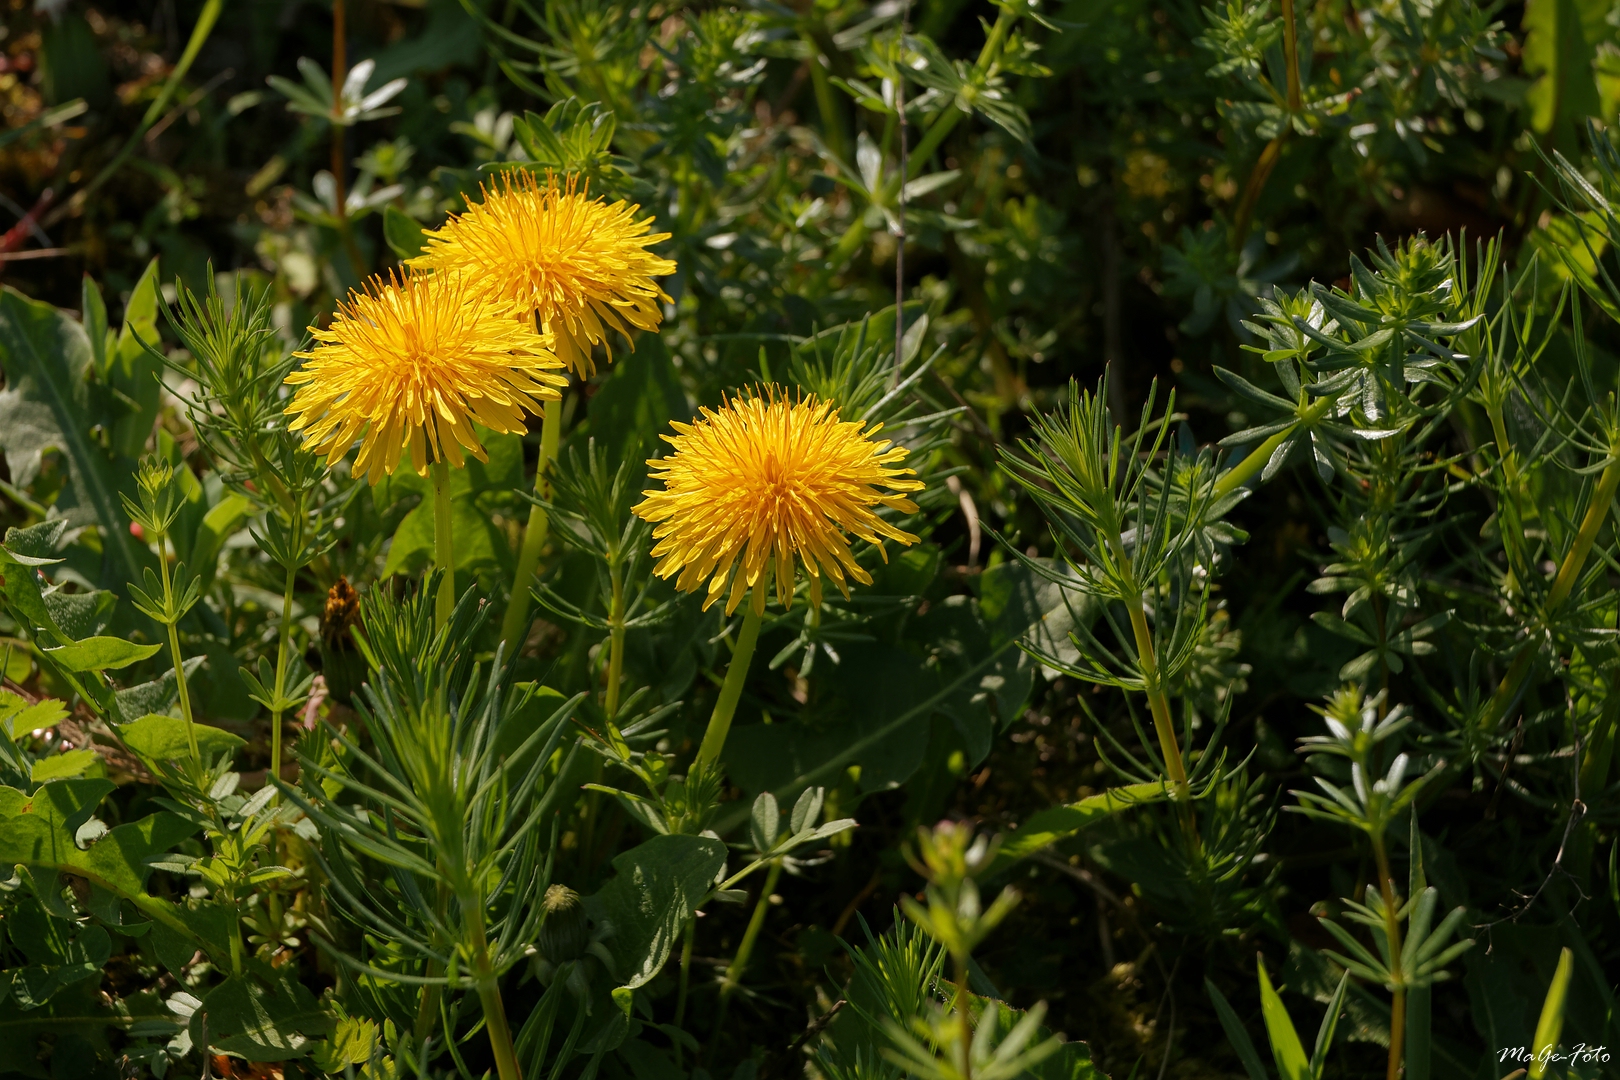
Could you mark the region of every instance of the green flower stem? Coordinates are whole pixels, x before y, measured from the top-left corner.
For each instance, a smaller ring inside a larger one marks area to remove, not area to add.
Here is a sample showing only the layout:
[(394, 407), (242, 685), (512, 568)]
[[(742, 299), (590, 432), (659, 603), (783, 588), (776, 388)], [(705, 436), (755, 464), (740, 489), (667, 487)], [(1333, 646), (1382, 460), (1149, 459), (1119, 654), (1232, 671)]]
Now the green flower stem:
[(454, 562), (449, 485), (449, 464), (439, 460), (432, 465), (434, 508), (435, 564), (442, 573), (436, 604), (436, 625), (441, 628), (448, 623), (455, 606)]
[(1258, 447), (1216, 481), (1213, 497), (1218, 500), (1234, 491), (1262, 470), (1278, 448), (1296, 433), (1301, 426), (1309, 426), (1324, 417), (1337, 399), (1324, 396), (1305, 409), (1295, 423), (1269, 437)]
[[(720, 694), (699, 749), (696, 765), (708, 766), (716, 762), (724, 745), (742, 690), (756, 645), (763, 616), (755, 610), (751, 597), (744, 599), (745, 612), (738, 638)], [(756, 588), (764, 589), (768, 588), (768, 578), (762, 578)]]
[[(200, 768), (201, 760), (182, 657), (176, 621), (167, 623), (167, 633), (180, 703), (188, 740), (188, 745), (193, 762)], [(158, 535), (156, 539), (157, 553), (160, 569), (165, 608), (172, 617), (175, 603), (165, 547), (167, 535)]]
[(625, 630), (625, 605), (622, 564), (616, 559), (609, 566), (612, 594), (609, 616), (610, 633), (607, 683), (604, 693), (603, 705), (606, 716), (611, 719), (618, 712), (622, 676)]
[[(535, 573), (548, 533), (549, 519), (544, 509), (537, 505), (531, 507), (516, 566), (510, 600), (502, 623), (501, 636), (508, 661), (523, 644), (517, 639), (527, 625), (530, 602), (529, 584)], [(543, 499), (550, 498), (550, 486), (546, 479), (550, 463), (557, 455), (561, 423), (561, 398), (545, 402), (540, 454), (535, 477), (535, 495)]]
[(273, 779), (279, 779), (281, 774), (282, 729), (283, 710), (281, 706), (285, 695), (290, 640), (291, 618), (297, 568), (291, 565), (287, 570), (284, 588), (281, 620), (279, 630), (278, 653), (274, 692), (275, 707), (271, 714), (272, 729), (270, 774)]
[(735, 955), (727, 969), (720, 990), (721, 1009), (723, 1010), (730, 996), (738, 987), (754, 946), (762, 929), (771, 897), (774, 893), (783, 869), (782, 859), (776, 859), (771, 863), (757, 903)]
[[(1545, 610), (1551, 614), (1567, 599), (1579, 579), (1587, 559), (1620, 487), (1620, 457), (1609, 462), (1602, 473), (1574, 541), (1563, 560), (1548, 596)], [(1482, 729), (1487, 732), (1493, 731), (1505, 718), (1528, 676), (1536, 650), (1536, 644), (1533, 639), (1522, 646), (1482, 714)]]

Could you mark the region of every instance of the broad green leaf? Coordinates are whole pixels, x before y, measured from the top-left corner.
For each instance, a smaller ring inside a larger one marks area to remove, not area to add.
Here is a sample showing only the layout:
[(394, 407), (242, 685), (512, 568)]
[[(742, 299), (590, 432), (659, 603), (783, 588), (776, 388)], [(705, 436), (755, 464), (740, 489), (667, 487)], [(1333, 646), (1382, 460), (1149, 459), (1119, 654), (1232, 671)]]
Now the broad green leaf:
[(15, 484), (26, 487), (38, 474), (44, 450), (54, 447), (62, 451), (69, 467), (70, 485), (55, 502), (73, 524), (95, 523), (101, 527), (102, 541), (118, 581), (135, 580), (139, 563), (128, 530), (128, 520), (119, 504), (112, 461), (88, 436), (92, 421), (87, 381), (93, 354), (87, 334), (77, 321), (48, 304), (31, 300), (10, 287), (0, 288), (0, 361), (7, 383), (0, 395), (0, 442)]
[(65, 703), (59, 700), (48, 698), (31, 704), (22, 697), (9, 691), (0, 691), (0, 730), (13, 739), (33, 731), (53, 727), (68, 715)]
[[(215, 956), (229, 956), (231, 939), (240, 934), (240, 919), (234, 910), (218, 903), (196, 902), (174, 909), (181, 921), (177, 927), (158, 920), (152, 924), (151, 942), (160, 962), (178, 977), (191, 961), (201, 944), (205, 951)], [(176, 856), (153, 856), (149, 863), (156, 869), (184, 872)]]
[(115, 346), (106, 358), (109, 383), (118, 391), (129, 412), (113, 423), (111, 442), (114, 452), (125, 457), (139, 457), (150, 438), (158, 415), (162, 389), (158, 380), (159, 362), (141, 344), (142, 340), (155, 344), (158, 340), (157, 321), (159, 306), (158, 258), (152, 258), (132, 291), (124, 312), (124, 323)]
[(1159, 801), (1167, 797), (1168, 791), (1163, 783), (1140, 783), (1123, 786), (1083, 799), (1078, 802), (1037, 812), (1004, 841), (991, 867), (991, 872), (1003, 869), (1014, 862), (1101, 821), (1135, 806)]
[(78, 749), (41, 758), (33, 763), (30, 778), (34, 783), (44, 783), (83, 776), (90, 768), (99, 764), (99, 758), (92, 749)]
[(198, 527), (190, 549), (188, 565), (200, 577), (204, 591), (212, 583), (215, 574), (219, 555), (225, 541), (253, 511), (253, 504), (246, 496), (232, 492), (224, 495), (204, 516)]
[[(1572, 155), (1576, 150), (1576, 127), (1586, 116), (1605, 115), (1593, 66), (1596, 44), (1606, 33), (1602, 20), (1607, 10), (1579, 0), (1529, 0), (1524, 9), (1523, 71), (1534, 79), (1527, 96), (1530, 124), (1539, 134), (1552, 134), (1554, 145)], [(1595, 15), (1594, 25), (1586, 25), (1588, 11)]]
[[(184, 719), (160, 714), (148, 714), (135, 722), (117, 726), (117, 733), (124, 743), (148, 764), (179, 760), (190, 757), (188, 733)], [(199, 752), (205, 760), (213, 760), (225, 753), (233, 754), (245, 744), (245, 740), (222, 729), (199, 723), (194, 726)]]
[[(502, 567), (509, 559), (509, 551), (504, 537), (471, 498), (452, 498), (451, 526), (457, 576)], [(396, 531), (382, 573), (385, 578), (396, 573), (416, 573), (432, 563), (434, 547), (434, 524), (431, 498), (427, 497), (404, 518)], [(464, 587), (469, 581), (463, 580), (458, 588)]]
[[(124, 724), (131, 723), (148, 714), (165, 712), (174, 706), (178, 699), (178, 683), (172, 668), (157, 679), (117, 691), (114, 695), (111, 719)], [(188, 679), (203, 665), (205, 658), (201, 655), (188, 658), (183, 662), (183, 670)]]
[(0, 787), (0, 865), (22, 864), (33, 868), (70, 871), (127, 898), (148, 900), (143, 887), (149, 871), (147, 860), (193, 834), (197, 827), (172, 812), (160, 812), (110, 830), (87, 849), (78, 848), (74, 835), (114, 785), (105, 779), (71, 779), (47, 784), (31, 797), (12, 788)]
[(425, 244), (425, 233), (420, 223), (390, 204), (384, 208), (384, 229), (385, 239), (389, 246), (400, 259), (412, 258), (420, 254)]
[(90, 637), (72, 644), (44, 649), (47, 656), (66, 670), (77, 673), (120, 669), (149, 658), (161, 650), (161, 644), (139, 645), (121, 638), (109, 637)]
[(1313, 1080), (1310, 1064), (1296, 1030), (1279, 996), (1270, 981), (1262, 959), (1258, 963), (1258, 974), (1263, 1020), (1266, 1027), (1281, 1080)]
[(201, 1042), (204, 1035), (211, 1048), (243, 1057), (250, 1061), (267, 1062), (285, 1061), (305, 1056), (310, 1046), (310, 1037), (330, 1033), (334, 1019), (322, 1009), (312, 994), (296, 980), (296, 970), (275, 970), (256, 964), (254, 975), (233, 975), (209, 991), (190, 1022), (194, 1042)]
[(29, 960), (28, 965), (0, 977), (10, 984), (11, 996), (22, 1011), (42, 1007), (57, 993), (81, 981), (99, 978), (111, 954), (111, 939), (105, 928), (92, 924), (82, 924), (49, 915), (39, 903), (30, 901), (17, 905), (8, 915), (10, 938)]
[(615, 932), (607, 943), (615, 959), (615, 977), (631, 990), (653, 979), (666, 963), (685, 924), (707, 894), (725, 863), (726, 847), (716, 839), (684, 835), (657, 835), (612, 860), (616, 876), (586, 902), (594, 918), (610, 920)]
[(375, 1020), (361, 1017), (344, 1017), (338, 1021), (335, 1031), (329, 1039), (314, 1046), (310, 1054), (312, 1063), (324, 1073), (343, 1074), (347, 1066), (363, 1066), (376, 1054), (385, 1049)]
[(19, 563), (7, 550), (0, 546), (0, 594), (18, 620), (47, 640), (66, 645), (74, 640), (62, 632), (45, 605), (36, 568)]
[(44, 566), (63, 562), (57, 553), (59, 543), (68, 523), (64, 518), (55, 518), (26, 528), (11, 528), (6, 531), (4, 545), (6, 550), (17, 563), (27, 566)]
[(117, 601), (116, 595), (109, 590), (66, 593), (58, 590), (43, 594), (42, 599), (45, 608), (64, 635), (75, 641), (96, 636), (105, 628)]

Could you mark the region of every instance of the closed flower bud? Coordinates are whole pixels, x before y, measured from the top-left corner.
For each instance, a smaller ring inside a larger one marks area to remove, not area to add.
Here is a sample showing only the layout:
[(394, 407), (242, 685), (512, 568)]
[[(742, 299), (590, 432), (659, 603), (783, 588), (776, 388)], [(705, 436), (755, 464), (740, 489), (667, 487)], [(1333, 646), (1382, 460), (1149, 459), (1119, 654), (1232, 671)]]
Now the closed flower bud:
[(586, 913), (581, 898), (577, 892), (563, 885), (552, 885), (547, 889), (542, 902), (545, 914), (539, 934), (539, 951), (544, 959), (554, 965), (579, 959), (584, 954), (589, 942)]

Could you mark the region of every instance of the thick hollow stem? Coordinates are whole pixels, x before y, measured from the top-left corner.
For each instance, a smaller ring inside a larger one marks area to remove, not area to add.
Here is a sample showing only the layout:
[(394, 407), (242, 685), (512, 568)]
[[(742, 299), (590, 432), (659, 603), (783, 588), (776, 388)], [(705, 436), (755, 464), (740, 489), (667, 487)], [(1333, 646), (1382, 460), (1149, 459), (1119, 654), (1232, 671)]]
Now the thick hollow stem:
[[(745, 614), (720, 695), (710, 719), (697, 756), (697, 765), (711, 765), (717, 761), (725, 742), (747, 675), (762, 621), (762, 614), (756, 613), (751, 597), (744, 601)], [(755, 588), (764, 588), (768, 585), (764, 578)]]
[[(530, 604), (529, 585), (535, 573), (548, 533), (549, 519), (544, 509), (537, 505), (531, 507), (521, 544), (508, 607), (503, 619), (501, 637), (509, 661), (523, 644), (517, 639), (526, 629)], [(550, 487), (547, 478), (550, 463), (556, 456), (561, 424), (561, 403), (559, 399), (546, 401), (543, 420), (540, 453), (535, 479), (535, 495), (542, 499), (550, 498)]]
[(436, 601), (436, 625), (441, 628), (448, 623), (455, 605), (454, 558), (451, 522), (451, 503), (449, 489), (449, 465), (442, 460), (432, 465), (434, 508), (435, 563), (442, 574)]
[(610, 719), (616, 715), (618, 708), (623, 667), (625, 628), (625, 606), (622, 564), (616, 560), (609, 567), (612, 591), (609, 619), (610, 628), (607, 679), (603, 700), (604, 712)]

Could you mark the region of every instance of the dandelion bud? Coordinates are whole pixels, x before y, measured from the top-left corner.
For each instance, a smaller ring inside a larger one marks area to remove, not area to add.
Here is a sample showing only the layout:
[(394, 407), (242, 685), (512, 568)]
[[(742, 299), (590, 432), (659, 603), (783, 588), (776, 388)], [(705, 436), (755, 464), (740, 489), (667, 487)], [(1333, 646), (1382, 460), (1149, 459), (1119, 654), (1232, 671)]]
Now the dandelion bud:
[(579, 894), (567, 886), (558, 884), (549, 887), (543, 897), (544, 918), (539, 935), (539, 950), (543, 958), (554, 965), (579, 959), (584, 953), (589, 943), (586, 912)]

